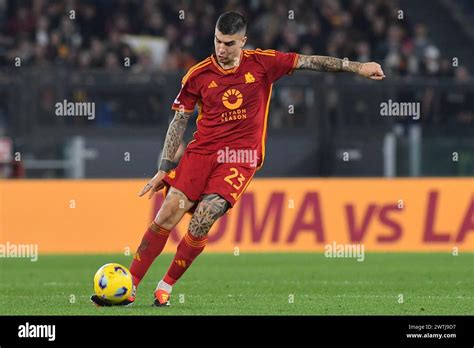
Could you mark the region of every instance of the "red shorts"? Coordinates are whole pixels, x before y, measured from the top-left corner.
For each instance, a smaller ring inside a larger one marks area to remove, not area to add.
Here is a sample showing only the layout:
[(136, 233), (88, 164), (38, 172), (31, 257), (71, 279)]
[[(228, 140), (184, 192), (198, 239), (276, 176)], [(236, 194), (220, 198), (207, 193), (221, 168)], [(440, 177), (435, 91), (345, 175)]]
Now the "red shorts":
[(183, 155), (177, 167), (169, 172), (163, 180), (167, 186), (172, 186), (184, 193), (191, 201), (199, 201), (203, 195), (217, 193), (233, 206), (243, 193), (256, 172), (256, 168), (246, 163), (219, 163), (217, 154), (203, 155), (186, 150)]

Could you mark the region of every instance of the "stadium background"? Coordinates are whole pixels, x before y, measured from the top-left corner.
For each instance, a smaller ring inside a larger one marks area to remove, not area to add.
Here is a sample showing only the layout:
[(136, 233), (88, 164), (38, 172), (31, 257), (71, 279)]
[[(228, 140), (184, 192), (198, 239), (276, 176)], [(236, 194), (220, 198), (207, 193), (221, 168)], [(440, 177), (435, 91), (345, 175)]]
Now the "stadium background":
[[(234, 1), (106, 0), (88, 1), (0, 1), (0, 178), (0, 243), (37, 244), (47, 263), (50, 254), (121, 253), (126, 265), (163, 199), (159, 194), (151, 201), (136, 196), (141, 187), (155, 174), (167, 127), (173, 114), (170, 107), (187, 69), (213, 52), (213, 35), (216, 16), (227, 10), (239, 10), (249, 21), (247, 48), (264, 48), (379, 62), (388, 77), (380, 84), (347, 74), (298, 72), (275, 83), (270, 109), (265, 164), (233, 211), (218, 222), (212, 229), (207, 250), (231, 255), (255, 252), (323, 252), (326, 245), (334, 242), (364, 244), (366, 252), (441, 252), (447, 255), (474, 251), (474, 92), (472, 50), (474, 46), (474, 5), (469, 1), (425, 1), (347, 0), (278, 1), (262, 0)], [(381, 116), (380, 103), (389, 101), (421, 103), (421, 118)], [(95, 104), (95, 118), (56, 116), (55, 103), (65, 100)], [(186, 229), (187, 219), (179, 225), (165, 251), (174, 252), (178, 238)], [(472, 270), (462, 263), (452, 279), (472, 277)], [(190, 121), (184, 144), (191, 139), (195, 124)], [(460, 311), (473, 310), (472, 298)], [(404, 262), (412, 263), (409, 255)]]

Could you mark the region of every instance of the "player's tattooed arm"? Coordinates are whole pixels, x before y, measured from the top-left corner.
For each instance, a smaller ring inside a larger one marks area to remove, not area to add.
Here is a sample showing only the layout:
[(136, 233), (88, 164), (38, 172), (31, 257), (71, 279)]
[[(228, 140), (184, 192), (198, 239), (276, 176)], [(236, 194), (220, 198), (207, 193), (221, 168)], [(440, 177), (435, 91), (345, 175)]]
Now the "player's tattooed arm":
[(194, 213), (189, 226), (189, 230), (192, 235), (198, 237), (202, 237), (206, 236), (215, 221), (225, 213), (229, 207), (229, 203), (218, 194), (208, 194), (199, 202)]
[(305, 55), (299, 54), (296, 68), (309, 70), (329, 72), (348, 72), (359, 73), (362, 66), (362, 63), (327, 56), (309, 55)]
[(363, 63), (351, 61), (328, 56), (306, 55), (299, 54), (296, 69), (303, 69), (316, 71), (333, 72), (351, 72), (373, 80), (381, 80), (385, 78), (381, 65), (375, 62), (371, 62)]
[(172, 168), (173, 164), (173, 160), (183, 138), (187, 125), (189, 119), (193, 113), (185, 112), (184, 110), (176, 111), (174, 117), (169, 126), (166, 136), (161, 159), (159, 169), (160, 170), (167, 172)]

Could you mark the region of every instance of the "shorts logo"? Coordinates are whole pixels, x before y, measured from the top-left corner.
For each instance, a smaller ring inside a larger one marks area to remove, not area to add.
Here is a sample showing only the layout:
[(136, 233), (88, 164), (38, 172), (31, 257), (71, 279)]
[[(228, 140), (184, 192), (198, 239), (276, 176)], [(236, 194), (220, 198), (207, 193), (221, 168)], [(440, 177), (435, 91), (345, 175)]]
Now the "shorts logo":
[(175, 170), (171, 170), (169, 174), (168, 175), (170, 179), (174, 179), (176, 175), (176, 171)]
[(241, 92), (239, 90), (235, 89), (229, 89), (224, 93), (222, 97), (222, 101), (225, 107), (232, 110), (236, 109), (240, 107), (243, 101), (243, 97)]

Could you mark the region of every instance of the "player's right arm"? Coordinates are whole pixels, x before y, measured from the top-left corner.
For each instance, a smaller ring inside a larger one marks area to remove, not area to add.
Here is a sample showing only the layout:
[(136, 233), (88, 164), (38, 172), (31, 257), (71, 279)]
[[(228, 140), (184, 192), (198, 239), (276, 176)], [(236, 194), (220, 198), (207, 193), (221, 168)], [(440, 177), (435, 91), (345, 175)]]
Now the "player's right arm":
[(187, 112), (183, 109), (176, 111), (173, 119), (170, 124), (167, 132), (163, 149), (162, 156), (159, 167), (159, 171), (168, 172), (172, 169), (173, 165), (173, 160), (180, 145), (183, 139), (184, 134), (186, 129), (189, 118), (193, 115), (193, 112)]
[(160, 190), (164, 187), (163, 179), (172, 168), (175, 155), (182, 141), (187, 125), (189, 119), (193, 114), (193, 112), (186, 112), (184, 109), (176, 110), (174, 116), (168, 128), (165, 140), (160, 163), (158, 171), (155, 175), (144, 187), (139, 194), (140, 197), (150, 191), (148, 198), (150, 199), (154, 193)]
[(190, 68), (187, 74), (183, 77), (180, 91), (175, 99), (171, 108), (176, 111), (174, 117), (169, 126), (165, 140), (164, 146), (158, 172), (139, 193), (139, 197), (150, 191), (148, 198), (152, 197), (154, 193), (160, 190), (164, 187), (163, 179), (172, 168), (172, 163), (176, 153), (182, 141), (189, 118), (193, 115), (196, 102), (201, 97), (200, 92), (200, 83), (196, 80), (194, 72), (210, 63), (206, 63), (208, 59)]

